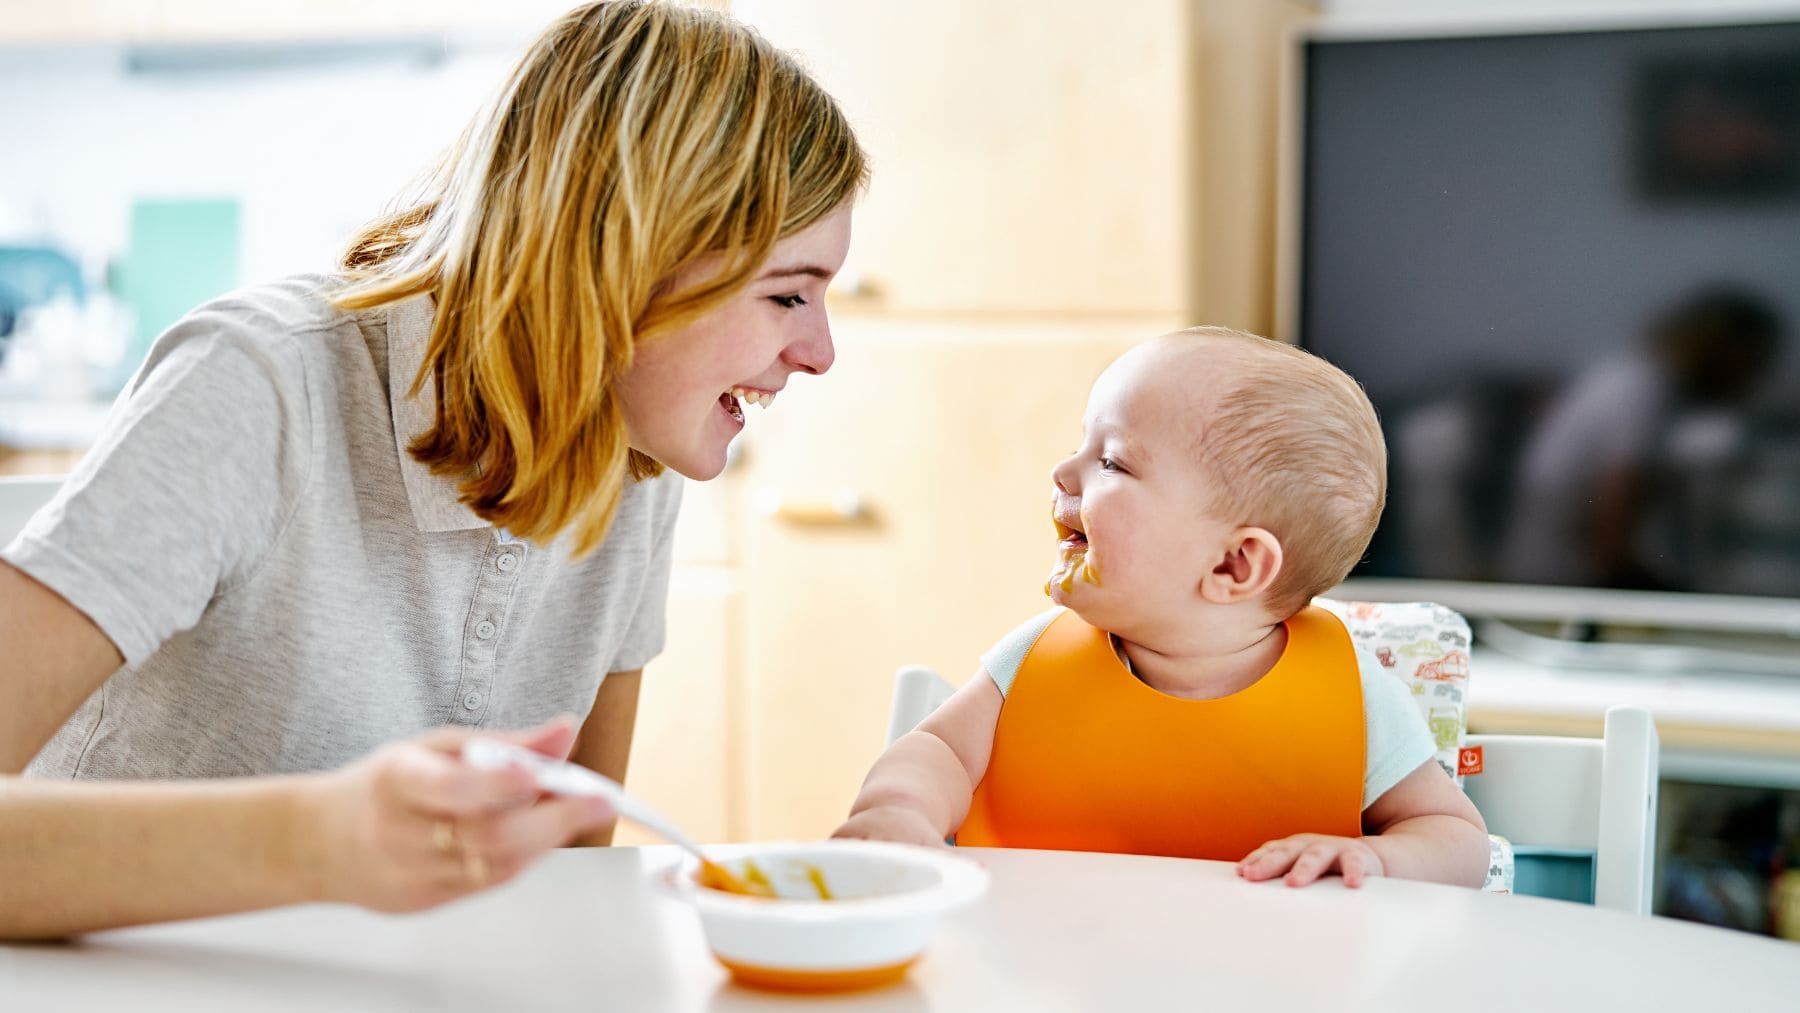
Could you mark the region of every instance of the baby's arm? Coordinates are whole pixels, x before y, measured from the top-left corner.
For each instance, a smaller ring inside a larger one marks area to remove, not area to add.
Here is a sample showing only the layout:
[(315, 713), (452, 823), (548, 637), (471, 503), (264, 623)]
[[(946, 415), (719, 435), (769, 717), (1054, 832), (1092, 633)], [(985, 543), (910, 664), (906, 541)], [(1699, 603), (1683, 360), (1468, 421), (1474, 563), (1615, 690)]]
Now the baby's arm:
[(1004, 696), (984, 668), (912, 731), (898, 739), (874, 764), (855, 801), (849, 818), (832, 836), (878, 839), (939, 846), (963, 822), (975, 787), (983, 777), (990, 758), (994, 732)]
[(1486, 827), (1477, 809), (1434, 760), (1427, 760), (1377, 799), (1362, 814), (1364, 837), (1348, 838), (1306, 833), (1265, 843), (1238, 864), (1238, 874), (1255, 881), (1284, 875), (1288, 886), (1303, 886), (1330, 872), (1339, 871), (1348, 886), (1357, 887), (1366, 876), (1381, 875), (1479, 887), (1485, 878), (1489, 857)]

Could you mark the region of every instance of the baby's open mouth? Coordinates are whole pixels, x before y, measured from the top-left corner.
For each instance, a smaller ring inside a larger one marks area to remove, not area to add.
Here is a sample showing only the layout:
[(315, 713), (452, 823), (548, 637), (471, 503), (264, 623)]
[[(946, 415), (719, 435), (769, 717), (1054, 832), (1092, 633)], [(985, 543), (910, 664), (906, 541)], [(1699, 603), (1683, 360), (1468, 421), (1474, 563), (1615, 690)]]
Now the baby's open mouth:
[(1059, 539), (1059, 544), (1066, 548), (1071, 548), (1085, 546), (1087, 542), (1085, 534), (1053, 519), (1053, 523)]

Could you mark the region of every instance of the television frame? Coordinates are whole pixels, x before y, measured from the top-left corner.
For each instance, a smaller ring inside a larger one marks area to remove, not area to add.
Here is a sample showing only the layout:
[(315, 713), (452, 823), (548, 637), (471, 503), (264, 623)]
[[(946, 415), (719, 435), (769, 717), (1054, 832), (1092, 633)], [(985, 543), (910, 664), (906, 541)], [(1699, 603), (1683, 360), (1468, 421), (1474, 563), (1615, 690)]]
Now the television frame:
[[(1306, 347), (1300, 330), (1301, 258), (1305, 219), (1304, 184), (1307, 48), (1314, 44), (1442, 39), (1467, 39), (1668, 29), (1694, 29), (1800, 23), (1800, 3), (1632, 13), (1598, 12), (1524, 17), (1464, 16), (1323, 18), (1291, 29), (1281, 60), (1276, 219), (1275, 338)], [(1328, 593), (1335, 597), (1375, 601), (1431, 600), (1478, 618), (1766, 634), (1800, 639), (1800, 597), (1772, 597), (1398, 577), (1351, 577)]]

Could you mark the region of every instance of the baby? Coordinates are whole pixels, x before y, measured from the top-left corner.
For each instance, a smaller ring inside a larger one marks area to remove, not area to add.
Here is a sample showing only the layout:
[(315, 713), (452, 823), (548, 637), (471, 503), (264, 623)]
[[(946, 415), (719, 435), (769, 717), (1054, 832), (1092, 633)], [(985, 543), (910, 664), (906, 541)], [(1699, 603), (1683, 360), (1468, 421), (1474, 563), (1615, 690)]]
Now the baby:
[(1353, 644), (1341, 622), (1309, 601), (1342, 580), (1366, 548), (1385, 500), (1385, 447), (1375, 414), (1361, 387), (1337, 368), (1292, 346), (1223, 328), (1193, 328), (1145, 342), (1114, 361), (1091, 389), (1081, 448), (1053, 469), (1053, 512), (1061, 558), (1045, 589), (1058, 607), (1023, 624), (988, 651), (975, 678), (878, 759), (837, 836), (968, 845), (1120, 852), (1233, 860), (1241, 877), (1302, 885), (1336, 872), (1351, 886), (1380, 875), (1480, 886), (1489, 861), (1485, 825), (1476, 809), (1434, 760), (1435, 743), (1406, 686)]

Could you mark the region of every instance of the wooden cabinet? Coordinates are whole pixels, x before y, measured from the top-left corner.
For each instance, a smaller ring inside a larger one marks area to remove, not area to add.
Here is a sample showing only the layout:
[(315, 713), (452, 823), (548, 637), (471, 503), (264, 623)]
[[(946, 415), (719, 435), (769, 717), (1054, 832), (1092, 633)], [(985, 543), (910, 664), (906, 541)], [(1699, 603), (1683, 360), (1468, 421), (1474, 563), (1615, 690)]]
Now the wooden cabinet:
[(881, 312), (1167, 314), (1267, 332), (1272, 323), (1278, 79), (1285, 32), (1314, 7), (1296, 0), (1140, 0), (1106, 7), (1083, 0), (928, 0), (875, 4), (820, 0), (733, 0), (732, 10), (784, 49), (793, 50), (839, 100), (873, 158), (872, 186), (858, 208), (844, 287)]
[(970, 2), (966, 0), (910, 0), (906, 3), (843, 3), (836, 0), (735, 0), (731, 9), (784, 49), (795, 51), (842, 104), (873, 158), (872, 185), (858, 209), (848, 280), (883, 310), (1173, 312), (1186, 305), (1185, 243), (1190, 215), (1187, 168), (1186, 4), (1180, 0), (1147, 0), (1104, 12), (1085, 0)]
[[(723, 566), (678, 565), (671, 580), (667, 647), (646, 669), (640, 691), (640, 705), (626, 780), (627, 786), (703, 843), (741, 839), (743, 788), (737, 729), (741, 727), (741, 669), (734, 654), (741, 639), (741, 594), (735, 572)], [(614, 839), (619, 844), (653, 843), (659, 839), (630, 824), (619, 826)]]

